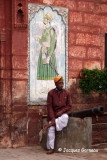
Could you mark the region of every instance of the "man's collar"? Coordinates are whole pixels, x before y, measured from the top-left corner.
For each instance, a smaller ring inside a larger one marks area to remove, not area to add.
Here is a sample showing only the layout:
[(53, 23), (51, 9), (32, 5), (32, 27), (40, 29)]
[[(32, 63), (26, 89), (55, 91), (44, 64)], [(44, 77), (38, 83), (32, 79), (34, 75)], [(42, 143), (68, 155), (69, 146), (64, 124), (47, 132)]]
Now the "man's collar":
[(61, 90), (59, 90), (56, 88), (54, 89), (58, 92), (63, 91), (63, 87)]

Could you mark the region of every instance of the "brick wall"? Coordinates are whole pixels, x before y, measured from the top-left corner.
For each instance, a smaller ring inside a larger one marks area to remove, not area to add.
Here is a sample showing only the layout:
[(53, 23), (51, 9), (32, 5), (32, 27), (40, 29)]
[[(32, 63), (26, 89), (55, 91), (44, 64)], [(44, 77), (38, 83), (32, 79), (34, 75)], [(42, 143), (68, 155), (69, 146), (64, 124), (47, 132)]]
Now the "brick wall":
[[(0, 0), (0, 11), (2, 16), (0, 18), (0, 68), (0, 84), (1, 82), (0, 91), (0, 147), (14, 147), (23, 146), (27, 144), (31, 145), (34, 144), (39, 144), (39, 140), (38, 133), (42, 126), (42, 115), (46, 113), (46, 106), (27, 106), (28, 76), (28, 53), (27, 49), (28, 43), (28, 32), (27, 17), (28, 13), (27, 8), (27, 4), (30, 2), (40, 4), (57, 6), (61, 7), (65, 7), (69, 9), (68, 40), (68, 69), (69, 89), (72, 95), (73, 105), (73, 110), (78, 110), (87, 108), (91, 108), (95, 106), (104, 104), (107, 109), (107, 105), (105, 95), (92, 94), (84, 96), (81, 91), (78, 87), (78, 82), (80, 73), (82, 68), (87, 68), (91, 69), (95, 68), (104, 69), (104, 41), (105, 33), (107, 33), (107, 0), (57, 0), (27, 0), (21, 1), (23, 3), (24, 19), (24, 23), (18, 26), (16, 18), (17, 4), (20, 0), (12, 0), (8, 1), (4, 0)], [(93, 120), (93, 143), (107, 142), (107, 137), (106, 133), (107, 129), (107, 117), (106, 113), (103, 117), (99, 117), (99, 122), (95, 117)]]

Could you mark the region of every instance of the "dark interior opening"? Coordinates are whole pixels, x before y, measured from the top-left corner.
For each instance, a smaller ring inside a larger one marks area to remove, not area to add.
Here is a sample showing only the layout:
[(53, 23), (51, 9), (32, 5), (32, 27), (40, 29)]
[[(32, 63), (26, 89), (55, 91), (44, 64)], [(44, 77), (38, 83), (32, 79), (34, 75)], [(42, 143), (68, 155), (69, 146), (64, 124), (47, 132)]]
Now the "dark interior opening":
[(23, 23), (24, 21), (24, 17), (23, 12), (20, 8), (17, 12), (17, 23)]
[(22, 7), (22, 4), (20, 3), (17, 5), (20, 7)]

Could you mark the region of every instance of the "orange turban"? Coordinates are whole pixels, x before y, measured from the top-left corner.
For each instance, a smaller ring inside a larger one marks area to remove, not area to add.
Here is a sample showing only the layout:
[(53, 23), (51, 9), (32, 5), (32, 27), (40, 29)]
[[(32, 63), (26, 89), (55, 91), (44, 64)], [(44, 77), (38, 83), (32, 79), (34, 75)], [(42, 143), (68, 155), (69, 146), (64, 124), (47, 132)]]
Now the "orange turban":
[(54, 81), (55, 83), (62, 79), (63, 81), (63, 77), (62, 76), (58, 76), (54, 78)]

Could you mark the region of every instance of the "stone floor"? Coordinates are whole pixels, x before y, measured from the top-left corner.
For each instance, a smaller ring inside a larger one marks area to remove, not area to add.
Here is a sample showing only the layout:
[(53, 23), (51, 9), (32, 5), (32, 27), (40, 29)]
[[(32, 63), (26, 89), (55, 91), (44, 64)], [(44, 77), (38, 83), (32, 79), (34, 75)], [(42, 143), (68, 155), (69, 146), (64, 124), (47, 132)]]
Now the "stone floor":
[[(39, 146), (34, 146), (36, 147), (32, 146), (34, 147), (30, 146), (32, 147), (23, 147), (15, 149), (14, 148), (0, 149), (0, 160), (43, 160), (41, 159), (46, 160), (51, 160), (49, 159), (54, 160), (107, 160), (107, 148), (102, 149), (86, 150), (83, 149), (78, 152), (75, 150), (64, 150), (66, 149), (62, 150), (65, 152), (61, 153), (55, 153), (51, 155), (47, 155), (45, 150), (44, 150)], [(94, 152), (95, 150), (97, 152)], [(71, 153), (74, 152), (76, 153)], [(93, 152), (91, 152), (92, 150)]]

